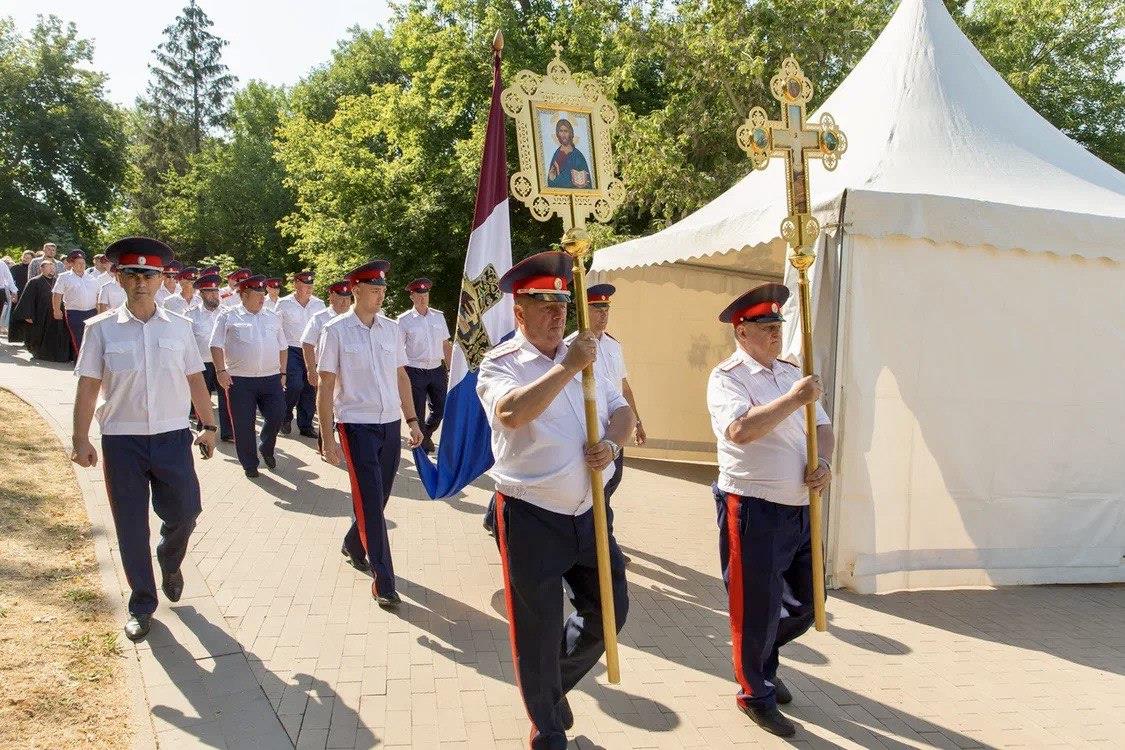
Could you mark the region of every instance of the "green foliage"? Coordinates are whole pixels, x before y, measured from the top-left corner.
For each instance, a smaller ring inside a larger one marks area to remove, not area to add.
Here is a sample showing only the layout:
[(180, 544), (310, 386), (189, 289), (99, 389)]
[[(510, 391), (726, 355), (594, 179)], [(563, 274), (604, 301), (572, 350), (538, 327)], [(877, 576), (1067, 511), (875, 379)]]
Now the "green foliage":
[(181, 258), (190, 262), (210, 253), (227, 252), (258, 272), (280, 275), (297, 270), (298, 258), (281, 236), (278, 223), (294, 209), (293, 196), (283, 184), (283, 169), (274, 157), (273, 138), (280, 120), (288, 109), (285, 91), (257, 82), (252, 82), (235, 96), (232, 117), (231, 140), (211, 141), (197, 154), (190, 157), (188, 169), (182, 174), (167, 173), (162, 198), (156, 210), (158, 232), (172, 244)]
[(79, 37), (75, 27), (52, 16), (40, 19), (26, 40), (18, 35), (11, 20), (0, 18), (0, 244), (36, 248), (49, 239), (68, 244), (86, 244), (94, 239), (100, 216), (110, 208), (126, 171), (124, 122), (121, 114), (106, 100), (103, 89), (105, 76), (87, 69), (93, 54), (91, 43)]

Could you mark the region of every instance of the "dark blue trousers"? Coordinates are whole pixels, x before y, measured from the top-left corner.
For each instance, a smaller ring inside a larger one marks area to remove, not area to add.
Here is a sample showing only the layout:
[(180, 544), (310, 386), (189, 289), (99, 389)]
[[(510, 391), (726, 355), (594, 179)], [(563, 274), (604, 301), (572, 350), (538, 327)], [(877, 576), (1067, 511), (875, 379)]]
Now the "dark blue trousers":
[(313, 417), (316, 407), (316, 388), (309, 384), (307, 377), (307, 372), (301, 347), (288, 347), (288, 354), (286, 372), (285, 401), (285, 411), (284, 422), (291, 422), (296, 408), (297, 425), (299, 430), (311, 430)]
[(804, 633), (813, 624), (813, 604), (810, 531), (808, 507), (777, 504), (757, 498), (726, 494), (713, 485), (718, 518), (720, 554), (724, 581), (728, 592), (734, 672), (740, 688), (736, 699), (741, 705), (760, 708), (776, 706), (775, 680), (777, 674), (779, 648)]
[[(262, 377), (232, 377), (232, 384), (227, 395), (231, 421), (234, 434), (237, 456), (244, 470), (256, 469), (259, 464), (258, 453), (269, 456), (273, 455), (277, 437), (284, 414), (284, 395), (279, 374)], [(259, 409), (264, 419), (259, 442), (256, 435), (256, 414)]]
[(367, 559), (374, 575), (376, 590), (379, 595), (388, 595), (396, 590), (392, 557), (384, 512), (391, 493), (400, 458), (400, 440), (401, 420), (382, 424), (366, 424), (338, 423), (336, 427), (350, 478), (353, 503), (354, 519), (344, 539), (344, 547), (353, 559)]
[(192, 436), (189, 430), (183, 429), (150, 436), (126, 435), (106, 435), (101, 438), (103, 470), (122, 563), (131, 594), (128, 607), (131, 614), (151, 615), (157, 607), (157, 590), (151, 558), (149, 519), (149, 501), (162, 522), (156, 558), (163, 572), (173, 573), (179, 569), (187, 551), (189, 539), (201, 510), (200, 491), (192, 456)]
[[(404, 368), (410, 380), (415, 413), (419, 420), (419, 427), (424, 437), (430, 437), (438, 428), (443, 417), (448, 384), (448, 374), (443, 366), (431, 369), (414, 368), (409, 366)], [(425, 409), (428, 400), (430, 408), (428, 416)]]
[(71, 338), (75, 356), (76, 358), (80, 350), (84, 334), (85, 323), (88, 319), (96, 314), (96, 310), (64, 310), (64, 318)]
[[(568, 741), (557, 710), (561, 699), (593, 667), (604, 652), (603, 632), (592, 509), (577, 517), (553, 513), (526, 502), (496, 493), (497, 513), (497, 541), (500, 552), (512, 649), (517, 681), (532, 726), (531, 743), (532, 750), (565, 750)], [(617, 632), (621, 631), (629, 611), (624, 559), (612, 534), (609, 539)], [(570, 590), (575, 611), (564, 622), (563, 581)]]
[(227, 397), (226, 390), (219, 386), (213, 362), (204, 362), (204, 377), (209, 393), (217, 393), (218, 401), (218, 413), (221, 439), (226, 439), (232, 436), (230, 413), (227, 403)]

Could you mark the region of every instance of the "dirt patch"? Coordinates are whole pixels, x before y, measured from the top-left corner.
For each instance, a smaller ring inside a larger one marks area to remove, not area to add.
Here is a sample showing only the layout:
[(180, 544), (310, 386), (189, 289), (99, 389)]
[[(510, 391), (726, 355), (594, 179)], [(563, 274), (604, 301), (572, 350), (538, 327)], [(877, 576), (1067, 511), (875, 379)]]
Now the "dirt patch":
[(6, 390), (0, 389), (0, 590), (0, 748), (126, 748), (131, 742), (129, 703), (125, 693), (120, 625), (111, 618), (108, 600), (101, 588), (88, 519), (70, 461), (52, 430), (31, 407)]

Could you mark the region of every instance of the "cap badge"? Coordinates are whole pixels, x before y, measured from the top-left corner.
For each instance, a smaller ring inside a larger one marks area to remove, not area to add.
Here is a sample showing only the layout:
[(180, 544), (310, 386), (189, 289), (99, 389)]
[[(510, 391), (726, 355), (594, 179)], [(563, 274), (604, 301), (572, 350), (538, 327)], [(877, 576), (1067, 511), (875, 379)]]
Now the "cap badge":
[(146, 257), (144, 256), (139, 256), (137, 261), (139, 265), (145, 265), (147, 261)]
[(563, 283), (561, 278), (557, 277), (554, 280), (554, 286), (556, 290), (561, 290)]
[(771, 306), (771, 310), (774, 314), (779, 312), (779, 308), (778, 304), (774, 303)]

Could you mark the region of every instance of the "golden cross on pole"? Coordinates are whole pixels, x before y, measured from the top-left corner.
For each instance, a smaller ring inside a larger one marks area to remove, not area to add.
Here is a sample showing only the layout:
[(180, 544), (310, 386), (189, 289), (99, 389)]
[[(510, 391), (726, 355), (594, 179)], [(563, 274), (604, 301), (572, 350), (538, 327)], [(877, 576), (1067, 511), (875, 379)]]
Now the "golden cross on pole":
[[(822, 113), (819, 125), (806, 122), (806, 106), (813, 93), (812, 83), (803, 74), (796, 60), (791, 55), (783, 61), (780, 73), (770, 80), (771, 94), (782, 104), (782, 120), (770, 120), (764, 108), (754, 107), (736, 133), (739, 146), (747, 153), (754, 169), (766, 169), (771, 158), (783, 158), (785, 163), (788, 216), (782, 221), (781, 234), (792, 250), (788, 260), (797, 271), (802, 335), (802, 369), (805, 376), (813, 373), (811, 304), (808, 270), (815, 261), (814, 245), (821, 230), (818, 221), (811, 215), (808, 164), (809, 158), (820, 158), (828, 171), (835, 169), (839, 158), (847, 149), (847, 141), (830, 114)], [(815, 627), (819, 632), (827, 629), (822, 532), (822, 503), (818, 492), (809, 490), (810, 526)], [(819, 463), (816, 428), (816, 404), (806, 405), (807, 466), (815, 466)]]

